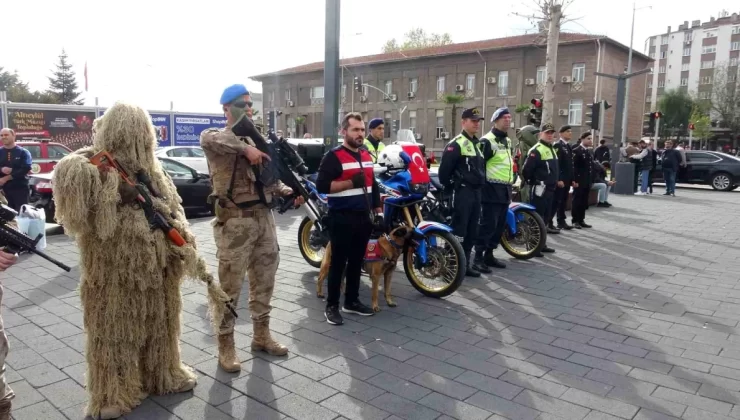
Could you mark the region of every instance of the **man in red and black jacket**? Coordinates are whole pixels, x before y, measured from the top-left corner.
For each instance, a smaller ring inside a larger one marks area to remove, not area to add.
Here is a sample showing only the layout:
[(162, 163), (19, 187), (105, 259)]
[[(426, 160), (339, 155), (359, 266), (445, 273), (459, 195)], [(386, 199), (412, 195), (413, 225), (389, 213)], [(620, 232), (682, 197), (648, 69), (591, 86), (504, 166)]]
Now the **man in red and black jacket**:
[(373, 170), (373, 159), (368, 151), (362, 147), (365, 136), (365, 126), (360, 113), (348, 113), (343, 119), (341, 125), (341, 133), (344, 137), (343, 144), (333, 149), (324, 156), (319, 167), (316, 186), (319, 193), (327, 194), (329, 211), (328, 223), (332, 252), (328, 280), (328, 293), (325, 314), (328, 324), (341, 325), (343, 320), (339, 310), (339, 304), (341, 280), (346, 268), (346, 280), (345, 299), (342, 312), (367, 316), (374, 315), (373, 310), (360, 302), (358, 298), (361, 270), (366, 248), (374, 224), (382, 224), (382, 211), (378, 184), (375, 180)]

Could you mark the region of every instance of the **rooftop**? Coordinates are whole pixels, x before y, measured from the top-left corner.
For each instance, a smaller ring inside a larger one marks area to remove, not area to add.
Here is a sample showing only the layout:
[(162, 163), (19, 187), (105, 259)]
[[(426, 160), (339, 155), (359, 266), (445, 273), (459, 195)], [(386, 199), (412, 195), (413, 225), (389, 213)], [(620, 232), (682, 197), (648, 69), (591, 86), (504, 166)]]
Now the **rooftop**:
[[(432, 57), (459, 54), (472, 53), (479, 51), (486, 51), (518, 48), (544, 44), (544, 37), (540, 34), (527, 34), (516, 36), (453, 44), (387, 53), (342, 59), (339, 64), (348, 67)], [(560, 33), (559, 45), (589, 42), (597, 40), (606, 41), (626, 50), (628, 47), (612, 39), (602, 35), (595, 35), (576, 33)], [(324, 61), (279, 70), (274, 72), (249, 77), (258, 81), (270, 77), (324, 70)], [(633, 50), (633, 55), (652, 61), (650, 57)]]

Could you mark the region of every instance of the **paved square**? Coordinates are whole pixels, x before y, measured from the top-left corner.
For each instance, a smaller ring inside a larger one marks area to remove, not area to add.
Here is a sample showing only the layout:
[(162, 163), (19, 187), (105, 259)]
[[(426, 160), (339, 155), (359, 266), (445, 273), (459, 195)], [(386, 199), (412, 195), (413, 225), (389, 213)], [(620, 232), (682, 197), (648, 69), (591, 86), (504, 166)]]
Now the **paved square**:
[[(558, 253), (525, 263), (513, 260), (500, 251), (509, 268), (480, 279), (467, 278), (457, 293), (442, 301), (423, 297), (411, 287), (401, 271), (393, 278), (397, 309), (381, 304), (382, 312), (370, 318), (348, 317), (344, 326), (332, 327), (323, 320), (323, 302), (315, 297), (316, 270), (304, 263), (295, 242), (302, 211), (278, 218), (281, 261), (273, 304), (272, 327), (278, 339), (290, 347), (289, 358), (276, 358), (249, 352), (251, 328), (243, 290), (236, 339), (244, 365), (241, 374), (227, 374), (217, 369), (215, 337), (205, 319), (205, 287), (188, 283), (184, 295), (182, 351), (184, 361), (198, 370), (199, 383), (192, 393), (150, 397), (126, 419), (438, 419), (541, 420), (670, 419), (703, 420), (740, 419), (740, 228), (740, 193), (680, 190), (677, 197), (610, 197), (613, 209), (590, 208), (586, 219), (595, 228), (552, 235), (549, 241)], [(6, 375), (17, 395), (13, 403), (14, 419), (80, 419), (85, 402), (84, 332), (77, 285), (80, 271), (65, 273), (38, 257), (28, 257), (1, 276), (5, 291), (2, 314), (11, 345)], [(70, 265), (77, 266), (78, 249), (66, 236), (49, 237), (48, 253)], [(201, 251), (215, 271), (215, 248), (208, 219), (193, 220)], [(369, 304), (369, 284), (364, 280), (360, 297)]]

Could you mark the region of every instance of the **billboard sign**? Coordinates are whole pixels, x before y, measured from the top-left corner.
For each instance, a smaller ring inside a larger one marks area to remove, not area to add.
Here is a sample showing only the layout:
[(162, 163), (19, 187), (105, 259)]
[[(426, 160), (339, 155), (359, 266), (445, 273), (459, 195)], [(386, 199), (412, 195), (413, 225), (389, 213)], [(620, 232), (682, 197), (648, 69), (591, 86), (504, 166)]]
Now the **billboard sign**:
[(95, 112), (91, 111), (31, 109), (14, 109), (10, 108), (7, 112), (8, 116), (8, 127), (14, 129), (18, 141), (40, 139), (44, 139), (62, 144), (73, 150), (92, 144), (92, 124), (95, 117)]
[(226, 118), (222, 116), (204, 115), (191, 114), (187, 115), (175, 115), (174, 128), (174, 146), (199, 146), (200, 142), (200, 134), (205, 130), (212, 127), (223, 128), (226, 126)]

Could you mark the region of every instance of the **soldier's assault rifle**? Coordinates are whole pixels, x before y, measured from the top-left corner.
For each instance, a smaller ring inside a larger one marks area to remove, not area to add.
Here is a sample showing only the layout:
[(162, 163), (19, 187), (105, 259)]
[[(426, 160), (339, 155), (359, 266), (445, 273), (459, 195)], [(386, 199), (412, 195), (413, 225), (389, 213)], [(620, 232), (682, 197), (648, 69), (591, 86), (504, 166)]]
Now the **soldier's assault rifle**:
[(164, 216), (154, 208), (150, 194), (158, 197), (159, 193), (154, 189), (149, 178), (145, 173), (141, 172), (137, 174), (138, 182), (134, 183), (126, 171), (115, 159), (112, 155), (105, 151), (101, 151), (89, 159), (91, 163), (100, 168), (113, 168), (121, 177), (126, 183), (137, 190), (138, 194), (136, 198), (144, 212), (152, 230), (157, 229), (162, 230), (172, 243), (179, 247), (184, 246), (186, 242), (179, 232), (173, 227), (169, 223)]
[(31, 252), (49, 261), (67, 272), (71, 271), (70, 267), (56, 260), (44, 253), (35, 249), (43, 234), (39, 234), (34, 240), (23, 233), (16, 230), (7, 224), (16, 218), (17, 212), (13, 209), (5, 205), (0, 205), (0, 246), (2, 246), (5, 252), (16, 254), (23, 251)]

